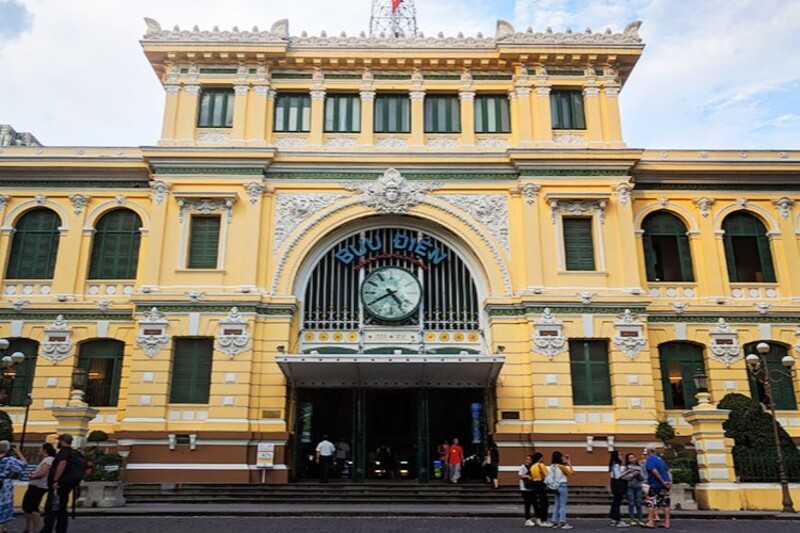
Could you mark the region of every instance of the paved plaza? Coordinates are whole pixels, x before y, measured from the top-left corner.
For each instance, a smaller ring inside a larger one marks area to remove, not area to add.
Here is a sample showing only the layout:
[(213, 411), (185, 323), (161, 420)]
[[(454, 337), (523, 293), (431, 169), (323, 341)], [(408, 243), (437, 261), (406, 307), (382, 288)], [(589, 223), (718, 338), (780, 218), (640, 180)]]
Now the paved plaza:
[[(356, 517), (242, 517), (238, 516), (190, 517), (172, 517), (168, 516), (148, 517), (137, 516), (123, 517), (79, 517), (75, 520), (70, 520), (70, 533), (151, 533), (158, 531), (173, 533), (226, 533), (303, 532), (326, 533), (456, 532), (483, 533), (505, 532), (514, 530), (535, 531), (538, 528), (525, 528), (521, 519), (506, 518)], [(726, 533), (745, 533), (768, 530), (772, 533), (798, 532), (798, 521), (717, 519), (713, 520), (678, 520), (673, 524), (672, 530), (681, 532)], [(607, 532), (612, 530), (604, 519), (576, 519), (572, 522), (577, 532)], [(19, 517), (7, 526), (9, 532), (22, 531), (22, 521)], [(627, 531), (642, 531), (639, 527)]]

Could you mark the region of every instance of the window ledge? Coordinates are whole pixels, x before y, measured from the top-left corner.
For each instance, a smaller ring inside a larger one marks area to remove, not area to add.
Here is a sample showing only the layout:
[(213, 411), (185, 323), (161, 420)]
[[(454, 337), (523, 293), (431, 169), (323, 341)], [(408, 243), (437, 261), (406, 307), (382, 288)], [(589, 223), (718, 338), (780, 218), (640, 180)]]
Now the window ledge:
[(226, 273), (226, 269), (222, 269), (192, 268), (179, 268), (174, 270), (177, 273)]
[(557, 272), (559, 276), (561, 275), (579, 276), (577, 275), (585, 276), (606, 277), (610, 274), (606, 271), (592, 271), (570, 270), (562, 270)]

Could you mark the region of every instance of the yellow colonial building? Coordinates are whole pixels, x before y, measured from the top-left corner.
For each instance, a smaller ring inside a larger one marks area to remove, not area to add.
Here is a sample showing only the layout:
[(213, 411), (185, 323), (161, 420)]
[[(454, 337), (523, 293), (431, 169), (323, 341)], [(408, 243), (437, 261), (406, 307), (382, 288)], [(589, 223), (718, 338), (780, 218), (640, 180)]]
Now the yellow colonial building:
[[(22, 426), (26, 393), (33, 399), (27, 427), (30, 446), (57, 430), (53, 409), (66, 404), (75, 367), (88, 371), (87, 402), (99, 411), (88, 427), (105, 431), (125, 455), (128, 481), (287, 482), (317, 475), (309, 457), (324, 434), (348, 441), (354, 481), (384, 475), (375, 465), (380, 447), (391, 447), (399, 477), (435, 479), (438, 443), (458, 436), (469, 454), (479, 452), (492, 432), (502, 454), (501, 480), (513, 484), (522, 455), (533, 450), (570, 452), (582, 485), (606, 483), (607, 450), (638, 451), (654, 438), (654, 421), (662, 412), (688, 441), (694, 430), (684, 416), (695, 404), (694, 373), (705, 372), (715, 402), (730, 392), (763, 395), (749, 380), (743, 357), (759, 340), (770, 343), (770, 362), (800, 349), (800, 214), (793, 208), (800, 191), (800, 151), (643, 150), (625, 145), (617, 100), (644, 47), (634, 22), (618, 33), (521, 33), (502, 20), (492, 37), (290, 36), (286, 20), (267, 30), (167, 30), (149, 18), (141, 46), (165, 90), (161, 139), (139, 148), (5, 146), (0, 149), (0, 258), (0, 333), (27, 358), (3, 380), (3, 398), (16, 425)], [(799, 380), (785, 381), (772, 393), (781, 424), (800, 439)], [(722, 453), (700, 469), (707, 481), (729, 481), (730, 457)], [(708, 466), (722, 460), (722, 473)]]

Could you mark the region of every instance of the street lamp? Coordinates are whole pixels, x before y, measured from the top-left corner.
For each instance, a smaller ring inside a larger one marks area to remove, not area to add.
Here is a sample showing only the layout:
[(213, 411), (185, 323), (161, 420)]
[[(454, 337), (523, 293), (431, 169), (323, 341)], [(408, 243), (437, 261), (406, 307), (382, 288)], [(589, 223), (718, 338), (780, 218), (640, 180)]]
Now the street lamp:
[[(21, 351), (16, 351), (10, 355), (6, 354), (0, 357), (0, 369), (3, 385), (0, 404), (10, 403), (13, 391), (13, 387), (14, 381), (17, 375), (17, 368), (25, 361), (25, 356)], [(26, 395), (23, 401), (23, 405), (25, 409), (22, 432), (20, 440), (20, 451), (24, 454), (24, 445), (27, 429), (27, 425), (30, 407), (32, 400), (30, 393), (26, 391)], [(0, 351), (3, 352), (9, 348), (11, 343), (8, 339), (0, 338)]]
[(757, 382), (763, 385), (765, 394), (768, 399), (768, 406), (772, 416), (773, 432), (777, 452), (779, 477), (782, 490), (783, 507), (782, 512), (795, 512), (792, 499), (790, 494), (780, 439), (776, 414), (772, 393), (772, 383), (777, 383), (784, 379), (792, 380), (796, 373), (792, 368), (795, 363), (795, 359), (788, 355), (782, 358), (781, 363), (785, 369), (777, 368), (769, 369), (766, 355), (770, 350), (770, 345), (764, 342), (759, 342), (756, 347), (757, 355), (753, 353), (747, 355), (745, 359), (749, 373)]
[(696, 392), (695, 396), (699, 405), (711, 404), (711, 395), (708, 388), (708, 378), (703, 370), (698, 368), (695, 373), (693, 379)]

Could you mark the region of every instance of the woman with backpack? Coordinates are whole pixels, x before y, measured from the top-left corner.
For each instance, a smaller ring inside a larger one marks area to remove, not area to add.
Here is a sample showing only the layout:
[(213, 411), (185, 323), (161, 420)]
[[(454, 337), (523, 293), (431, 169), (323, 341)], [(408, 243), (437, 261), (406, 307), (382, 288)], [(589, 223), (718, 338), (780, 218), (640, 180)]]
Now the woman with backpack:
[(39, 453), (40, 461), (35, 471), (30, 474), (30, 479), (28, 488), (23, 498), (22, 507), (25, 518), (25, 528), (24, 532), (38, 533), (41, 529), (41, 522), (40, 505), (43, 498), (47, 491), (47, 478), (56, 453), (55, 447), (49, 443), (44, 443), (41, 448)]
[(610, 452), (609, 466), (610, 486), (612, 497), (612, 502), (609, 515), (611, 520), (610, 527), (626, 528), (630, 526), (621, 519), (621, 507), (622, 501), (627, 491), (628, 482), (623, 477), (624, 472), (619, 452), (615, 450)]
[(568, 478), (573, 475), (574, 471), (568, 454), (563, 454), (559, 451), (554, 451), (552, 455), (552, 461), (545, 479), (545, 484), (548, 489), (555, 491), (554, 504), (551, 520), (553, 524), (552, 528), (569, 529), (574, 528), (566, 522), (566, 508), (568, 496)]
[(8, 440), (1, 440), (0, 446), (0, 533), (6, 533), (5, 525), (13, 519), (13, 514), (14, 480), (19, 478), (27, 462), (17, 449), (11, 446)]
[(545, 463), (543, 454), (537, 452), (532, 455), (532, 464), (529, 469), (531, 475), (533, 504), (535, 519), (535, 525), (542, 527), (552, 527), (553, 525), (548, 519), (548, 499), (546, 486), (544, 481), (547, 475), (547, 468)]
[(627, 494), (629, 521), (631, 525), (644, 525), (642, 510), (644, 476), (643, 469), (640, 465), (635, 454), (631, 453), (626, 455), (625, 470), (622, 474), (622, 478), (627, 481)]

